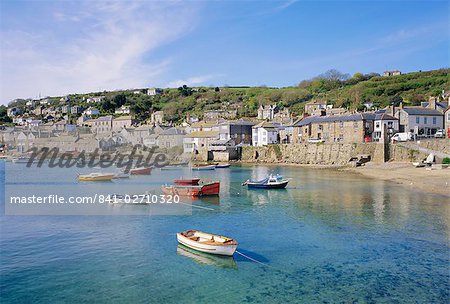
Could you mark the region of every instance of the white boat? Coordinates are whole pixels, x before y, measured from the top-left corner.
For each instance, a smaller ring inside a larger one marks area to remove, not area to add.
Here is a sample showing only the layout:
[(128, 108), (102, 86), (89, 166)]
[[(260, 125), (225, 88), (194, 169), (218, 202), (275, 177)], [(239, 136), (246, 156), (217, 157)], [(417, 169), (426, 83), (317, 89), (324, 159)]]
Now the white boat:
[(78, 176), (78, 180), (81, 181), (111, 181), (115, 174), (113, 173), (89, 173), (91, 174), (80, 175)]
[(199, 231), (193, 230), (190, 230), (178, 233), (177, 234), (177, 241), (181, 244), (195, 250), (207, 253), (219, 255), (232, 256), (236, 250), (238, 246), (238, 244), (236, 240), (223, 236), (211, 234)]
[(422, 162), (412, 162), (412, 165), (417, 168), (424, 167), (425, 167), (425, 164)]
[(197, 165), (192, 167), (192, 170), (200, 171), (209, 170), (215, 170), (216, 166), (217, 165)]
[(114, 179), (118, 179), (129, 178), (130, 176), (131, 175), (126, 173), (120, 172), (117, 173), (116, 172), (113, 178)]
[(14, 163), (27, 163), (31, 160), (30, 159), (29, 157), (16, 157), (18, 158), (13, 158), (12, 161)]

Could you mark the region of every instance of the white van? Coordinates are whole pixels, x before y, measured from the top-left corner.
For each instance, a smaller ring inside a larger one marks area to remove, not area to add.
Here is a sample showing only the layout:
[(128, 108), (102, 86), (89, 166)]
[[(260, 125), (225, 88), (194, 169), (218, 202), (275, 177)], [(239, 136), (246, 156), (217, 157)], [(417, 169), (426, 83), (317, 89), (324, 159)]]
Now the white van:
[(402, 133), (397, 133), (393, 135), (391, 139), (393, 143), (394, 142), (405, 142), (409, 140), (412, 140), (413, 137), (411, 132), (404, 132)]

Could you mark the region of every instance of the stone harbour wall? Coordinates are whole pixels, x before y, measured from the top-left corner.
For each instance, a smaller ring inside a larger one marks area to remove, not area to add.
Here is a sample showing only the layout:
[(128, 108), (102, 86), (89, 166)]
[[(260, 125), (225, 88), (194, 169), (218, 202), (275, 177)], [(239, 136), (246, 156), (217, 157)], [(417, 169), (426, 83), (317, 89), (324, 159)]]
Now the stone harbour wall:
[(271, 145), (260, 147), (248, 146), (242, 147), (241, 161), (246, 162), (277, 163), (315, 164), (316, 165), (347, 165), (350, 159), (359, 155), (370, 155), (372, 161), (377, 162), (384, 162), (385, 158), (385, 144), (375, 143), (320, 143), (316, 144), (310, 143), (302, 144), (283, 144)]

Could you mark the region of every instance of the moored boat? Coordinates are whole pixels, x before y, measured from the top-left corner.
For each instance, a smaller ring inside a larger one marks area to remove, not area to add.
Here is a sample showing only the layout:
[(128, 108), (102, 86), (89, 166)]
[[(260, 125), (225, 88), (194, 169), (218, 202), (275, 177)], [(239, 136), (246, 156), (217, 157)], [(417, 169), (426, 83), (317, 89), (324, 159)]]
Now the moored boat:
[(177, 240), (179, 243), (192, 249), (207, 253), (228, 256), (232, 256), (236, 250), (238, 246), (237, 241), (231, 238), (223, 236), (211, 234), (199, 231), (193, 230), (190, 230), (178, 233), (177, 234)]
[(14, 163), (20, 164), (24, 163), (28, 163), (30, 160), (30, 158), (28, 157), (24, 157), (20, 156), (22, 157), (13, 158), (12, 161)]
[(228, 163), (220, 163), (216, 165), (216, 168), (229, 168), (230, 166), (230, 164)]
[(151, 173), (152, 168), (150, 167), (138, 167), (130, 170), (130, 174), (133, 175), (150, 175)]
[(181, 170), (185, 168), (189, 168), (185, 165), (167, 165), (163, 167), (161, 167), (161, 170)]
[(185, 179), (179, 178), (181, 179), (175, 179), (174, 182), (175, 184), (180, 185), (198, 185), (200, 180), (200, 178), (195, 178)]
[(198, 166), (193, 166), (192, 169), (193, 170), (201, 171), (206, 170), (215, 170), (216, 166), (217, 165), (196, 165)]
[(126, 173), (120, 172), (116, 173), (115, 172), (113, 179), (118, 179), (129, 178), (130, 176), (131, 175)]
[(111, 181), (113, 178), (114, 177), (114, 173), (91, 173), (89, 174), (79, 175), (78, 178), (79, 181)]
[(284, 179), (282, 176), (278, 175), (274, 176), (272, 175), (268, 175), (270, 176), (262, 180), (257, 181), (253, 180), (248, 180), (243, 183), (243, 186), (247, 185), (249, 189), (250, 188), (272, 189), (281, 189), (286, 187), (289, 181), (289, 179)]
[(180, 185), (162, 186), (162, 190), (164, 194), (169, 195), (174, 195), (192, 197), (199, 197), (206, 196), (219, 195), (220, 189), (220, 182), (213, 182), (200, 185)]

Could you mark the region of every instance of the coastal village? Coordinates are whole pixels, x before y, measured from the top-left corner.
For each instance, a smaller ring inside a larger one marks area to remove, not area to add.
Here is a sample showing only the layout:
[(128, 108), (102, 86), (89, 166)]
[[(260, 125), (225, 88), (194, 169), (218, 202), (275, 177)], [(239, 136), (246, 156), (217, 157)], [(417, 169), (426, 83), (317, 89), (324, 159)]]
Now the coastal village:
[[(170, 153), (178, 159), (204, 161), (222, 161), (239, 160), (242, 156), (242, 149), (246, 147), (264, 147), (280, 144), (284, 145), (303, 144), (309, 145), (336, 144), (390, 143), (400, 139), (392, 136), (398, 133), (408, 133), (413, 140), (448, 138), (450, 127), (450, 91), (443, 91), (439, 96), (430, 96), (418, 106), (405, 106), (401, 103), (377, 109), (372, 102), (364, 102), (364, 109), (357, 111), (342, 107), (336, 107), (321, 100), (314, 100), (306, 103), (302, 113), (293, 113), (275, 103), (261, 104), (258, 109), (256, 117), (238, 117), (235, 109), (210, 110), (204, 112), (202, 117), (193, 116), (186, 114), (184, 121), (177, 123), (168, 121), (164, 111), (150, 111), (149, 120), (139, 121), (129, 105), (123, 105), (114, 109), (114, 115), (101, 115), (99, 109), (105, 97), (97, 94), (83, 98), (84, 106), (72, 104), (68, 96), (60, 97), (58, 104), (63, 106), (55, 106), (50, 98), (28, 99), (24, 108), (8, 106), (7, 113), (14, 126), (1, 126), (0, 139), (3, 151), (12, 154), (24, 154), (32, 148), (58, 147), (61, 152), (82, 151), (89, 153), (97, 149), (104, 151), (126, 151), (137, 145), (149, 148), (154, 147), (161, 151)], [(133, 94), (146, 94), (150, 96), (164, 95), (165, 91), (157, 87), (141, 90), (133, 90)], [(389, 77), (399, 71), (384, 72), (384, 77)]]

